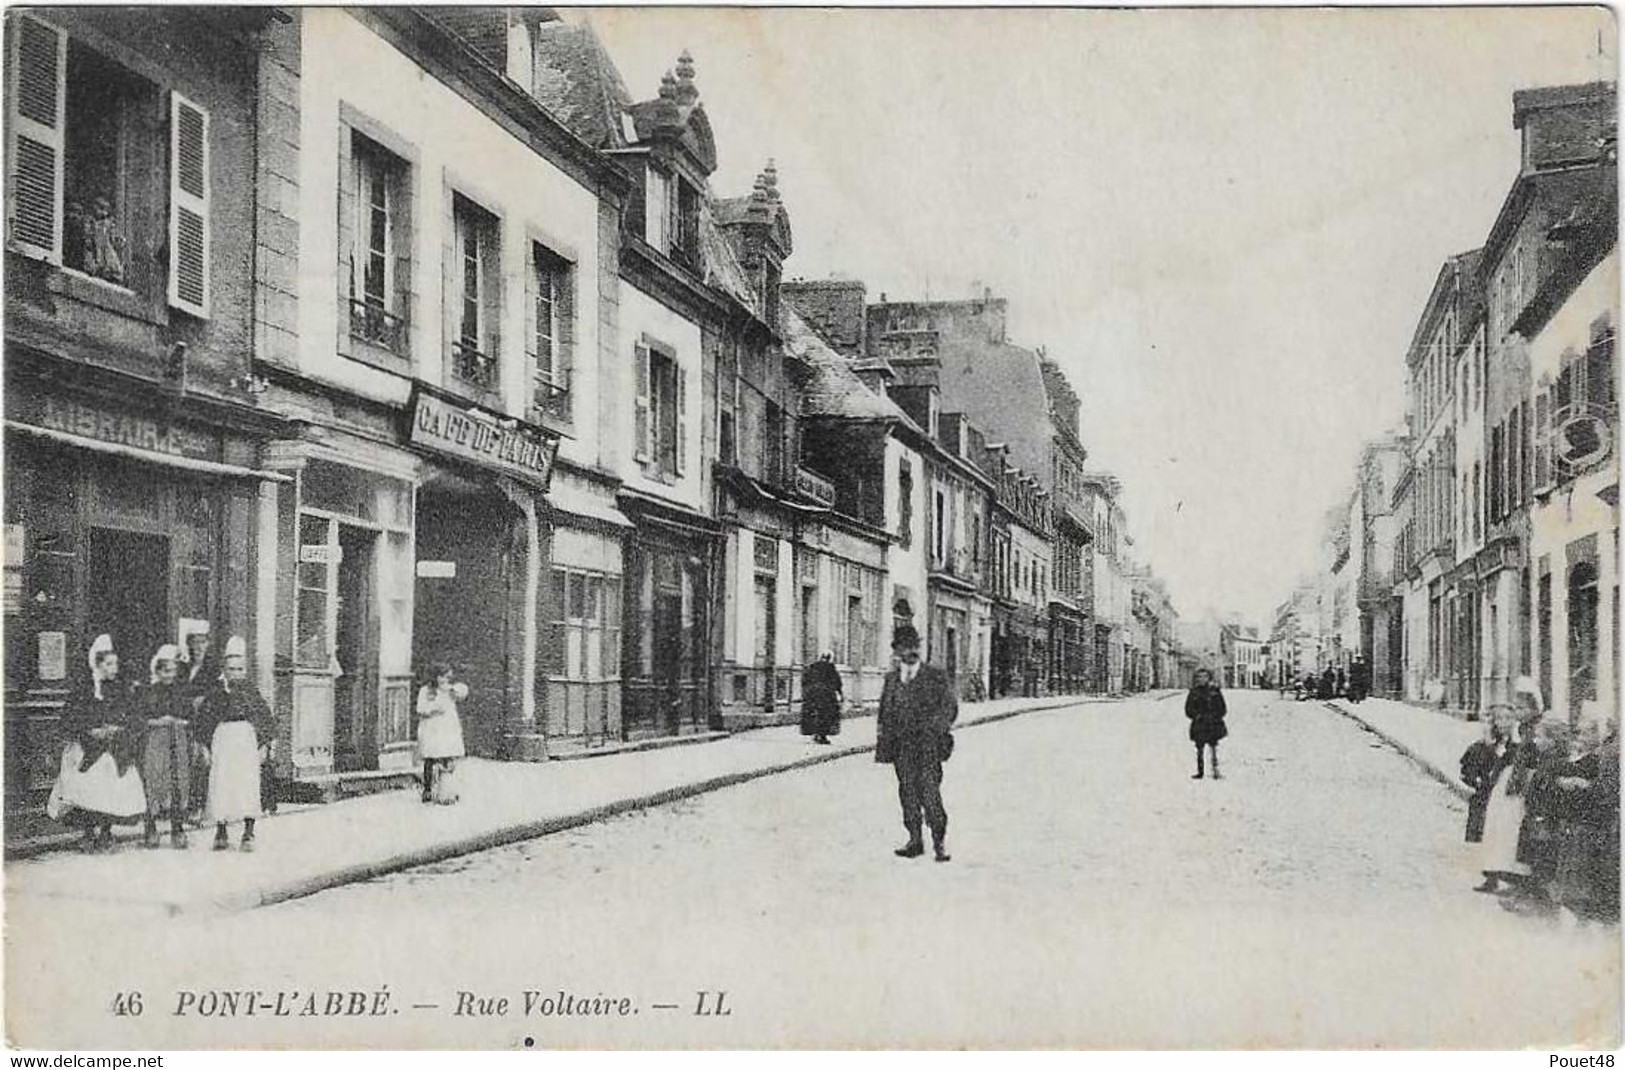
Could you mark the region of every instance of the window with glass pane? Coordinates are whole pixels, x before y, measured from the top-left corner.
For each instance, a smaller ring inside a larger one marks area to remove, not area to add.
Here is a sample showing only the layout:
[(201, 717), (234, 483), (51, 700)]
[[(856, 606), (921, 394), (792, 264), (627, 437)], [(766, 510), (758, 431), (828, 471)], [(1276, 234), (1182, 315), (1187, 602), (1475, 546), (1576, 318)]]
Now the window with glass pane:
[(333, 523), (326, 518), (306, 515), (300, 518), (300, 562), (297, 567), (297, 662), (302, 667), (327, 669), (330, 660), (329, 607), (330, 598), (329, 567), (325, 561), (305, 561), (304, 547), (324, 547), (329, 554), (336, 551), (332, 534)]
[(211, 593), (217, 531), (215, 501), (203, 488), (190, 488), (177, 495), (176, 535), (181, 544), (179, 588), (177, 615), (210, 620), (212, 605)]
[(497, 218), (460, 195), (453, 195), (453, 220), (455, 233), (453, 355), (453, 373), (468, 384), (486, 390), (495, 389), (500, 311), (500, 284), (498, 223)]
[(532, 405), (543, 419), (568, 423), (571, 417), (572, 341), (572, 271), (570, 263), (539, 244), (533, 242), (529, 339), (533, 379)]

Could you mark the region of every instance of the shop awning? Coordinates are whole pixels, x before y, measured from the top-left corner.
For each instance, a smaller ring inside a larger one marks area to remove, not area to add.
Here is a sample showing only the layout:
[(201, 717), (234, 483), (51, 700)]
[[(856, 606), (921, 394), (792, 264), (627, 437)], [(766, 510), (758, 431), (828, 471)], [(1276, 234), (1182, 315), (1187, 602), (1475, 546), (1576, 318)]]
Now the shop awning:
[(584, 519), (620, 528), (630, 529), (636, 526), (613, 504), (579, 489), (564, 481), (555, 481), (542, 500), (549, 509), (569, 517)]
[(208, 474), (286, 483), (293, 483), (293, 477), (288, 474), (203, 459), (179, 456), (116, 443), (112, 443), (7, 419), (5, 423), (7, 431), (17, 431), (48, 440), (91, 451), (169, 467)]

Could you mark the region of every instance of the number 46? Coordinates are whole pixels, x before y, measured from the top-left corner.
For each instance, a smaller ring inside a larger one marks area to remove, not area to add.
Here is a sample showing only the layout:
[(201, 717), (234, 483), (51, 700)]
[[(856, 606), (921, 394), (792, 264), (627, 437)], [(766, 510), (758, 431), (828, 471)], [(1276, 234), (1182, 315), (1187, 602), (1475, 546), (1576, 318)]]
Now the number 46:
[(142, 995), (140, 991), (116, 993), (112, 1003), (112, 1008), (114, 1016), (122, 1016), (139, 1017), (143, 1012)]

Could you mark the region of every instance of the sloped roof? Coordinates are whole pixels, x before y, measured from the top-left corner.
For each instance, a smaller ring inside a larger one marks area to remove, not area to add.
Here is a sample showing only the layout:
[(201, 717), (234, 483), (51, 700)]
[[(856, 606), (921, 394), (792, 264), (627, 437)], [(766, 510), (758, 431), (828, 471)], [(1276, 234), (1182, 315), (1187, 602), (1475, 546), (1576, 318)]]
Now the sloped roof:
[(759, 301), (748, 275), (731, 243), (714, 220), (709, 210), (702, 213), (699, 231), (706, 282), (723, 290), (751, 309), (758, 309)]
[(624, 147), (627, 142), (620, 120), (631, 104), (631, 96), (616, 65), (589, 24), (558, 21), (539, 24), (533, 37), (535, 64), (535, 97), (581, 139), (600, 149)]
[(782, 318), (786, 351), (807, 366), (810, 372), (801, 397), (803, 415), (870, 420), (887, 420), (912, 423), (893, 402), (869, 389), (844, 357), (829, 348), (793, 309), (786, 308)]

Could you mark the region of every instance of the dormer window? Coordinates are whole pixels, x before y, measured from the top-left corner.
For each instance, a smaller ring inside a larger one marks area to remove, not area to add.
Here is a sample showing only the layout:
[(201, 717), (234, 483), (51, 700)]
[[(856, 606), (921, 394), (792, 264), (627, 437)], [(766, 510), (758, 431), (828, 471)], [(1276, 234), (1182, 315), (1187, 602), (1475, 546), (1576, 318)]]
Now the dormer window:
[(700, 192), (694, 185), (650, 163), (646, 171), (644, 215), (644, 236), (647, 243), (672, 259), (696, 268), (699, 264), (699, 230)]

